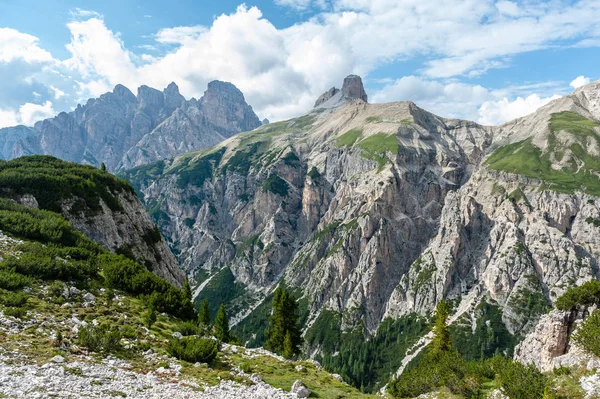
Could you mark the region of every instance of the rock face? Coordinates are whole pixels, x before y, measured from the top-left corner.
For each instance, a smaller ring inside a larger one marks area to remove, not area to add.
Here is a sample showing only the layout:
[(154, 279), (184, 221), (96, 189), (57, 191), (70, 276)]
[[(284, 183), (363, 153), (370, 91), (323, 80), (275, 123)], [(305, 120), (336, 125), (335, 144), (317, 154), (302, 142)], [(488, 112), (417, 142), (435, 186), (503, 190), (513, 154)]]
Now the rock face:
[(138, 199), (134, 193), (123, 191), (115, 194), (115, 198), (121, 206), (121, 210), (112, 210), (101, 200), (102, 211), (92, 213), (85, 210), (80, 210), (75, 199), (64, 202), (62, 208), (64, 217), (69, 220), (74, 227), (112, 252), (131, 254), (137, 261), (153, 272), (178, 286), (183, 284), (185, 276), (173, 254)]
[(315, 103), (314, 108), (329, 108), (336, 107), (348, 102), (357, 101), (368, 102), (368, 97), (364, 89), (361, 77), (354, 75), (349, 75), (344, 80), (343, 85), (341, 90), (333, 87), (320, 96)]
[(245, 101), (242, 93), (230, 83), (215, 81), (210, 83), (207, 90), (200, 100), (192, 99), (188, 101), (180, 94), (176, 84), (172, 83), (162, 92), (144, 85), (139, 88), (136, 96), (124, 86), (118, 84), (114, 90), (95, 99), (91, 99), (83, 106), (79, 105), (72, 113), (61, 113), (57, 116), (37, 123), (31, 128), (22, 126), (0, 129), (0, 159), (10, 159), (25, 155), (48, 154), (66, 160), (98, 166), (103, 163), (112, 171), (123, 168), (130, 168), (183, 153), (211, 146), (237, 133), (258, 127), (262, 124), (251, 108)]
[[(234, 323), (242, 323), (281, 280), (298, 291), (307, 305), (307, 328), (316, 323), (324, 309), (340, 313), (342, 329), (364, 325), (371, 334), (386, 317), (399, 318), (414, 312), (427, 315), (443, 297), (458, 304), (452, 321), (476, 319), (475, 309), (484, 301), (498, 308), (502, 323), (511, 335), (521, 336), (534, 329), (538, 319), (569, 286), (598, 278), (600, 207), (600, 182), (582, 163), (599, 157), (600, 88), (595, 82), (545, 106), (536, 113), (498, 127), (485, 127), (469, 121), (440, 118), (410, 103), (368, 104), (359, 78), (348, 77), (341, 91), (333, 89), (319, 98), (317, 108), (301, 118), (273, 123), (229, 139), (212, 149), (180, 156), (127, 176), (140, 191), (186, 271), (195, 281), (197, 298), (229, 287), (228, 309), (235, 313)], [(562, 152), (566, 167), (550, 174), (548, 161)], [(522, 167), (532, 160), (542, 165), (530, 173)], [(569, 178), (555, 173), (571, 173), (579, 188), (570, 186)], [(573, 129), (572, 121), (588, 130)], [(583, 168), (567, 169), (576, 164)]]

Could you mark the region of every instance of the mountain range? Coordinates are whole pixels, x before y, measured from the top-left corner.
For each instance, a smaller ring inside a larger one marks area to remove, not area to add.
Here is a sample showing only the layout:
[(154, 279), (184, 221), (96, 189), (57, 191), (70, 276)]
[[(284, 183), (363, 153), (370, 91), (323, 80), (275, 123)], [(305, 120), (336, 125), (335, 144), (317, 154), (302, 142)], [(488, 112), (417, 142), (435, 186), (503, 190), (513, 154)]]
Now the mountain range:
[(0, 159), (8, 160), (26, 155), (39, 154), (52, 155), (65, 160), (99, 167), (102, 163), (111, 171), (130, 168), (205, 147), (210, 147), (237, 133), (258, 127), (262, 124), (252, 109), (245, 101), (243, 94), (229, 82), (211, 81), (202, 98), (186, 100), (179, 92), (178, 86), (174, 83), (169, 84), (162, 92), (147, 86), (138, 87), (137, 96), (123, 85), (117, 85), (114, 90), (75, 108), (71, 113), (62, 112), (56, 117), (37, 122), (33, 127), (19, 126), (0, 129)]
[[(142, 240), (123, 241), (129, 223), (147, 236), (154, 229), (126, 184), (111, 192), (123, 206), (109, 213), (105, 199), (102, 212), (91, 219), (74, 196), (62, 198), (59, 210), (74, 226), (112, 252), (123, 253), (123, 246), (137, 248), (130, 256), (179, 286), (184, 278), (173, 266), (175, 257), (191, 283), (192, 297), (197, 304), (207, 299), (212, 313), (225, 304), (235, 332), (247, 347), (263, 346), (275, 288), (284, 287), (297, 296), (305, 353), (365, 392), (379, 389), (418, 358), (429, 343), (428, 324), (436, 305), (445, 299), (450, 304), (452, 345), (467, 359), (488, 358), (500, 352), (549, 369), (552, 359), (570, 351), (568, 338), (584, 313), (547, 314), (566, 290), (600, 278), (600, 82), (590, 83), (528, 115), (499, 126), (484, 126), (471, 121), (439, 117), (409, 101), (370, 105), (360, 77), (350, 74), (340, 89), (333, 87), (317, 98), (313, 109), (301, 117), (263, 125), (238, 90), (230, 83), (211, 82), (201, 100), (184, 100), (174, 83), (162, 92), (141, 86), (136, 97), (123, 85), (77, 109), (40, 122), (32, 128), (20, 126), (0, 130), (0, 145), (4, 159), (38, 153), (109, 168), (131, 184), (173, 254), (158, 239), (149, 249)], [(40, 207), (36, 193), (11, 190), (3, 195), (29, 206)], [(555, 341), (558, 328), (562, 333), (560, 346)]]
[(512, 353), (515, 344), (534, 328), (537, 320), (567, 288), (598, 277), (600, 246), (598, 233), (600, 182), (598, 173), (600, 158), (600, 84), (595, 81), (529, 115), (493, 128), (468, 121), (438, 117), (409, 102), (369, 104), (359, 76), (349, 76), (340, 90), (332, 88), (318, 99), (313, 110), (299, 118), (273, 123), (228, 139), (212, 148), (190, 153), (127, 171), (124, 176), (134, 185), (193, 283), (197, 300), (216, 297), (229, 305), (239, 334), (251, 345), (262, 345), (262, 337), (255, 332), (267, 324), (271, 294), (280, 283), (295, 290), (303, 306), (307, 352), (320, 357), (338, 353), (341, 343), (328, 344), (327, 337), (358, 330), (366, 337), (375, 336), (385, 319), (400, 320), (429, 314), (441, 299), (450, 300), (457, 307), (452, 319), (457, 339), (472, 344), (474, 333), (492, 322), (491, 340), (477, 343), (475, 351)]

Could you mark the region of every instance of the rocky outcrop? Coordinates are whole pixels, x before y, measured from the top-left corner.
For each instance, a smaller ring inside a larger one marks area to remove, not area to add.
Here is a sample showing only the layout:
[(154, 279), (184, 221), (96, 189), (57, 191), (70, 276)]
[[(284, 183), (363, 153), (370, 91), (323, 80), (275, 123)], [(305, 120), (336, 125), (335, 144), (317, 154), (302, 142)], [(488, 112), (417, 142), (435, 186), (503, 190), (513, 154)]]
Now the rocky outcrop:
[(343, 85), (341, 90), (333, 87), (320, 96), (315, 103), (314, 108), (330, 108), (337, 107), (346, 103), (354, 101), (359, 101), (367, 103), (368, 97), (364, 89), (361, 77), (354, 75), (349, 75), (344, 80)]
[(113, 91), (87, 101), (85, 105), (80, 105), (71, 113), (64, 112), (53, 118), (38, 122), (33, 128), (20, 126), (0, 129), (0, 159), (10, 159), (25, 155), (40, 154), (49, 154), (65, 160), (99, 166), (103, 163), (112, 171), (123, 168), (130, 168), (165, 158), (211, 146), (234, 134), (259, 127), (261, 123), (238, 89), (230, 83), (215, 81), (209, 83), (208, 89), (200, 100), (192, 99), (188, 101), (180, 94), (176, 84), (172, 83), (162, 91), (145, 86), (138, 87), (137, 96), (122, 85), (117, 85)]
[(560, 367), (583, 367), (591, 370), (600, 367), (600, 359), (595, 358), (576, 345), (570, 338), (582, 321), (591, 313), (590, 309), (568, 312), (555, 310), (541, 317), (534, 330), (516, 347), (514, 359), (524, 364), (533, 364), (543, 372), (548, 372)]
[(81, 209), (76, 198), (64, 201), (62, 208), (62, 214), (77, 229), (112, 252), (122, 253), (134, 259), (151, 271), (178, 286), (182, 285), (185, 276), (173, 254), (161, 236), (160, 232), (151, 220), (135, 194), (127, 191), (122, 191), (114, 195), (120, 206), (119, 210), (113, 210), (101, 200), (102, 211), (92, 213), (85, 209)]

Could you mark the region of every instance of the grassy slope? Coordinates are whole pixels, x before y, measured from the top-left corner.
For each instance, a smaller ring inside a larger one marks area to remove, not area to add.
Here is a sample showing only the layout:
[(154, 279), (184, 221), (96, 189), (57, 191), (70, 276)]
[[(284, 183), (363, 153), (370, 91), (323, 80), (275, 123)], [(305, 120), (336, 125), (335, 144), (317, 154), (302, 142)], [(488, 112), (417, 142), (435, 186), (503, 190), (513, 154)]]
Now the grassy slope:
[[(599, 123), (572, 112), (560, 112), (552, 115), (549, 126), (548, 149), (544, 152), (532, 143), (531, 138), (504, 146), (496, 150), (486, 161), (487, 166), (492, 169), (515, 173), (527, 177), (541, 179), (548, 188), (559, 192), (572, 193), (577, 189), (593, 195), (600, 195), (600, 179), (596, 174), (600, 169), (600, 157), (593, 156), (586, 150), (588, 138), (600, 144), (600, 135), (593, 129), (600, 127)], [(561, 146), (557, 139), (557, 134), (561, 131), (565, 131), (574, 136), (577, 142), (572, 144), (567, 148)], [(552, 154), (557, 160), (562, 160), (568, 150), (572, 156), (567, 166), (559, 170), (553, 168)]]

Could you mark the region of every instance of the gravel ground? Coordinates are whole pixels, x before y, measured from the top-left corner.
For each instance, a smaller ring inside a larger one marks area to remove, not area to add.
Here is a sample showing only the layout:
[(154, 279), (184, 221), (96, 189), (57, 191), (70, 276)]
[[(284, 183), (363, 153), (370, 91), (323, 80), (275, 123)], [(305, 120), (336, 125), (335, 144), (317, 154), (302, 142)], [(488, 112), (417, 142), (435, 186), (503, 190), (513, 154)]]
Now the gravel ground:
[(147, 399), (213, 399), (217, 398), (228, 399), (263, 399), (281, 399), (296, 398), (295, 394), (287, 393), (259, 381), (250, 386), (240, 385), (230, 381), (222, 381), (219, 386), (205, 388), (201, 393), (197, 384), (154, 373), (141, 374), (120, 368), (121, 364), (92, 364), (80, 362), (62, 363), (60, 358), (41, 366), (31, 365), (10, 365), (4, 356), (0, 361), (0, 397), (6, 397), (39, 399), (48, 397), (77, 399), (81, 398), (117, 398), (121, 397)]

